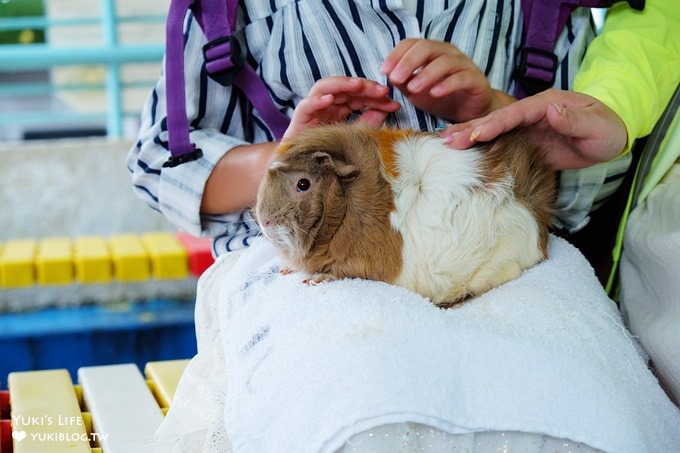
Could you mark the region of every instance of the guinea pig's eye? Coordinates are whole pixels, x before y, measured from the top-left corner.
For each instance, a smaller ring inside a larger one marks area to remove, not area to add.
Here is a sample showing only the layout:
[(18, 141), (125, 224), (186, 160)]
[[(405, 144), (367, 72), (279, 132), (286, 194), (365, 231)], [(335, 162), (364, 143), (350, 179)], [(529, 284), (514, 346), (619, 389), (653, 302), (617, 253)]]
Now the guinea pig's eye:
[(298, 180), (296, 186), (296, 190), (299, 192), (303, 192), (307, 191), (311, 187), (311, 183), (309, 179), (303, 178)]

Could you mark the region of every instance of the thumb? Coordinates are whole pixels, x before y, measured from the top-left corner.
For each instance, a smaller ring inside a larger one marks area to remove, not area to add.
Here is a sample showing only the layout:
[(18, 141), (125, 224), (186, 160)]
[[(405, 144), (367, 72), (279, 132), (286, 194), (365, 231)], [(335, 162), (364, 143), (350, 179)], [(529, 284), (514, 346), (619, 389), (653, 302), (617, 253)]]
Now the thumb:
[(593, 163), (611, 159), (617, 155), (626, 147), (627, 135), (625, 126), (616, 113), (599, 102), (567, 108), (560, 104), (554, 103), (547, 109), (547, 119), (553, 131), (570, 139), (581, 155)]
[(564, 136), (577, 139), (582, 138), (594, 138), (601, 134), (603, 130), (603, 120), (599, 115), (587, 106), (580, 106), (568, 108), (559, 103), (551, 103), (547, 110), (546, 115), (549, 124), (554, 131)]

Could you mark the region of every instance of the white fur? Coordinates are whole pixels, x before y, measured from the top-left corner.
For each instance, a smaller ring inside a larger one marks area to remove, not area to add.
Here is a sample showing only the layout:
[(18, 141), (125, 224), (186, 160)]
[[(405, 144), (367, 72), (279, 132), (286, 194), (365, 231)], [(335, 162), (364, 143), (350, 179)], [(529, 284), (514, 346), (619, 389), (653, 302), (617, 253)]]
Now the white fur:
[(475, 148), (465, 151), (451, 150), (437, 137), (417, 136), (402, 140), (395, 144), (399, 177), (393, 183), (396, 207), (391, 218), (392, 226), (401, 233), (404, 241), (403, 256), (403, 269), (396, 283), (428, 296), (436, 303), (449, 302), (471, 294), (480, 293), (518, 276), (522, 270), (536, 263), (541, 257), (538, 227), (534, 218), (514, 197), (511, 175), (493, 186), (482, 183), (479, 172), (480, 151)]

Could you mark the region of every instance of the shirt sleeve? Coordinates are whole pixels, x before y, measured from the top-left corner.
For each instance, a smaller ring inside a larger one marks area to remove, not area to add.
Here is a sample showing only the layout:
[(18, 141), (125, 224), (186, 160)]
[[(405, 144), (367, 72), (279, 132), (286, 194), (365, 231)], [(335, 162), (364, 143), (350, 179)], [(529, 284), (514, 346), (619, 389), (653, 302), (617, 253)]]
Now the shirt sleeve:
[[(171, 168), (166, 168), (162, 165), (170, 157), (169, 151), (166, 112), (165, 77), (161, 77), (149, 97), (141, 113), (139, 139), (129, 152), (127, 164), (132, 176), (134, 190), (151, 207), (160, 212), (172, 223), (180, 229), (195, 235), (219, 235), (228, 219), (222, 219), (218, 222), (213, 217), (201, 217), (200, 208), (204, 187), (213, 168), (223, 155), (235, 147), (245, 143), (240, 96), (230, 87), (224, 87), (211, 80), (203, 68), (202, 47), (206, 40), (197, 23), (189, 16), (186, 23), (184, 61), (186, 106), (190, 127), (190, 141), (203, 151), (203, 158)], [(235, 212), (235, 219), (241, 215)]]
[(611, 8), (607, 13), (602, 32), (588, 47), (584, 60), (574, 82), (574, 90), (595, 97), (616, 112), (624, 122), (628, 133), (628, 143), (624, 153), (630, 150), (636, 138), (648, 135), (660, 117), (672, 94), (680, 81), (680, 10), (676, 0), (647, 0), (644, 12), (635, 11), (622, 2)]

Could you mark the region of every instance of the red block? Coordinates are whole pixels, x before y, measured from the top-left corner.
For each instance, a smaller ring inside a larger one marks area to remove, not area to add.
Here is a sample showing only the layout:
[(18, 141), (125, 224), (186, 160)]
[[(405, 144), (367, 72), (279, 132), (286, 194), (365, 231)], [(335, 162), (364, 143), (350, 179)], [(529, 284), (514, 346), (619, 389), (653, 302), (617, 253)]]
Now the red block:
[(11, 420), (6, 420), (2, 419), (4, 420), (0, 420), (0, 453), (11, 453), (13, 450), (12, 431)]
[(0, 391), (0, 420), (10, 419), (10, 412), (9, 401), (10, 401), (9, 394), (9, 390)]
[(13, 449), (12, 433), (11, 418), (10, 420), (9, 391), (5, 390), (0, 392), (0, 453), (11, 453)]
[(179, 242), (180, 242), (187, 252), (189, 269), (192, 275), (199, 277), (214, 261), (212, 254), (212, 238), (197, 237), (181, 232), (176, 235)]

